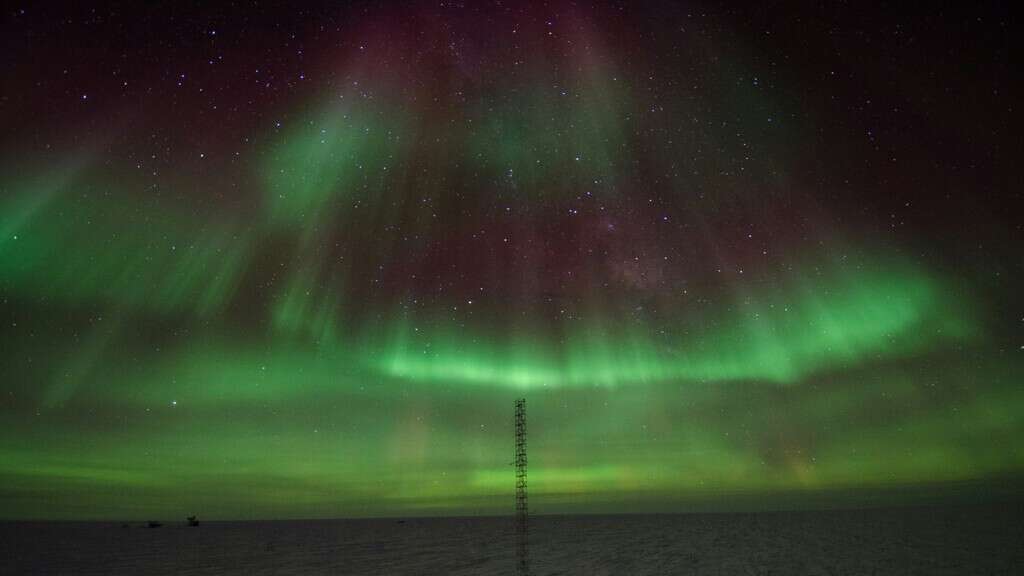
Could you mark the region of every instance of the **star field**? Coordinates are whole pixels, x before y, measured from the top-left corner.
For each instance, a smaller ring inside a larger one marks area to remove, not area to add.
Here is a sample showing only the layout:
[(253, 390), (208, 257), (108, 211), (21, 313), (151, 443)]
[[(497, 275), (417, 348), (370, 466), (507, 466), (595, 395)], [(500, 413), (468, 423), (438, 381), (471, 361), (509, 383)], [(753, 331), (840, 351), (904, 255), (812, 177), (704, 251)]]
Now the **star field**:
[(361, 1), (339, 6), (265, 8), (23, 6), (4, 12), (5, 76), (0, 108), (0, 518), (139, 518), (190, 513), (226, 518), (506, 513), (511, 505), (511, 400), (529, 398), (531, 498), (541, 512), (786, 506), (877, 498), (879, 494), (985, 496), (1024, 471), (1024, 366), (1020, 194), (1005, 10), (923, 13), (812, 7), (772, 10), (678, 3), (413, 3), (403, 7)]

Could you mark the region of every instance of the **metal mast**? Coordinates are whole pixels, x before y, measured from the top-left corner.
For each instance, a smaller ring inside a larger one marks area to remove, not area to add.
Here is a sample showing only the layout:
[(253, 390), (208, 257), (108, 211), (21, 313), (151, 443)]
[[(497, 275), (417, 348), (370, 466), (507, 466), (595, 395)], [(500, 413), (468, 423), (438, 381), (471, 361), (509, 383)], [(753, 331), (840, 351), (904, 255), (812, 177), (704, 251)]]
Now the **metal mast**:
[(528, 514), (527, 491), (527, 467), (525, 399), (516, 399), (515, 404), (515, 446), (514, 461), (516, 482), (515, 487), (516, 529), (518, 557), (520, 572), (525, 573), (527, 566), (527, 522)]

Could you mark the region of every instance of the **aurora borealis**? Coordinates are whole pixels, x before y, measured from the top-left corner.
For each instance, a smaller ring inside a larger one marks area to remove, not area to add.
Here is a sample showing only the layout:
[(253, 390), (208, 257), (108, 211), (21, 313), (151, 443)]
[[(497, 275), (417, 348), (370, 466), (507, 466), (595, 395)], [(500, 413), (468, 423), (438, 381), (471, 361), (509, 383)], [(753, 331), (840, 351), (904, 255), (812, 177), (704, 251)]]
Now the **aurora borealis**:
[(531, 509), (539, 512), (722, 509), (866, 499), (882, 493), (983, 496), (1024, 474), (1024, 272), (1021, 185), (1016, 167), (1006, 13), (918, 14), (818, 7), (777, 13), (691, 3), (355, 3), (314, 7), (96, 9), (55, 5), (5, 10), (0, 187), (0, 519), (271, 518), (509, 513), (512, 503), (512, 400), (528, 400)]

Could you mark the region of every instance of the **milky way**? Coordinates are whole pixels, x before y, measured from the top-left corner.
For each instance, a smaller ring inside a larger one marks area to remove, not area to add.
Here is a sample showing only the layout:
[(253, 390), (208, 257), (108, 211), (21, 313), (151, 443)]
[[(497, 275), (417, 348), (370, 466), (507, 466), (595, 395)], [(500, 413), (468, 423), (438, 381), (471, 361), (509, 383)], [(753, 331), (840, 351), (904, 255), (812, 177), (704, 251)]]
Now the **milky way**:
[(191, 513), (223, 518), (505, 513), (511, 508), (511, 400), (529, 399), (531, 497), (537, 511), (726, 508), (735, 496), (760, 506), (898, 491), (902, 494), (970, 486), (981, 492), (1024, 471), (1024, 340), (1019, 179), (1012, 175), (1006, 15), (868, 15), (815, 9), (775, 15), (713, 6), (554, 3), (468, 6), (422, 3), (402, 9), (367, 3), (296, 11), (140, 9), (136, 12), (32, 7), (6, 14), (0, 212), (0, 518), (138, 518)]

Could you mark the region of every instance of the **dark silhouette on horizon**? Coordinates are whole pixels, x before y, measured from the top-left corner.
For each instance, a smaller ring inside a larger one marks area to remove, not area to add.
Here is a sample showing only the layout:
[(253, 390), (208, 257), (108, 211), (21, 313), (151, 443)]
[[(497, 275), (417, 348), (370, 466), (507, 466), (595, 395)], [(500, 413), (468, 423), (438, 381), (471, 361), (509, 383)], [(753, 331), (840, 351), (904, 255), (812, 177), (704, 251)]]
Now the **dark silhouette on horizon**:
[(516, 516), (515, 521), (517, 545), (517, 573), (523, 576), (528, 574), (528, 516), (527, 483), (526, 427), (525, 398), (515, 400), (514, 422), (515, 426), (515, 446), (513, 463), (515, 467), (515, 504)]

